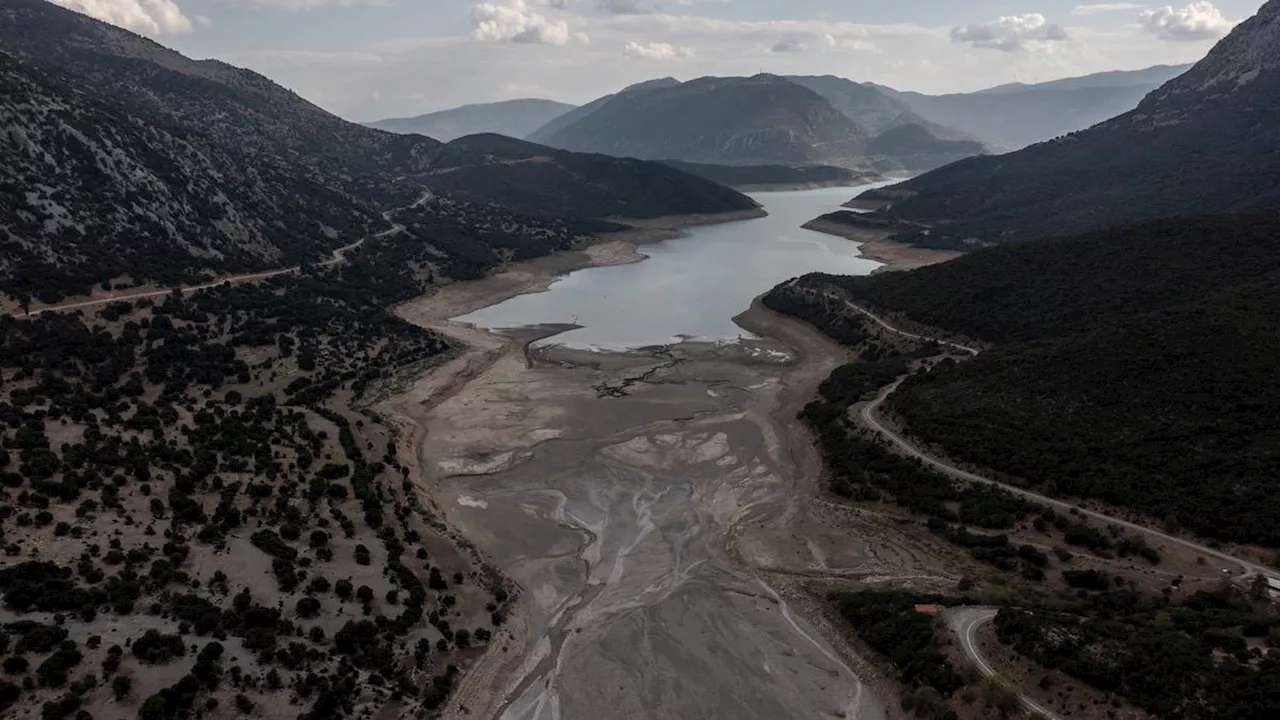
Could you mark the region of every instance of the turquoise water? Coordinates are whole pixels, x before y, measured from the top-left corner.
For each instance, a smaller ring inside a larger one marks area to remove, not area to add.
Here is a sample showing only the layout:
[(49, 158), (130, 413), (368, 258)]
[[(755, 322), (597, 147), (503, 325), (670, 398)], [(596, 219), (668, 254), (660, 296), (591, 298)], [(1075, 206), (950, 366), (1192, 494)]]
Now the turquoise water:
[(727, 341), (750, 336), (730, 319), (748, 308), (753, 298), (784, 280), (813, 271), (866, 276), (880, 264), (858, 257), (858, 245), (848, 240), (802, 229), (800, 225), (833, 210), (869, 186), (785, 192), (756, 193), (751, 196), (769, 212), (769, 217), (688, 229), (683, 237), (639, 247), (647, 259), (634, 264), (578, 270), (561, 278), (544, 292), (522, 295), (454, 319), (493, 330), (550, 323), (571, 323), (583, 326), (540, 342), (579, 348), (618, 350), (677, 342), (684, 339)]

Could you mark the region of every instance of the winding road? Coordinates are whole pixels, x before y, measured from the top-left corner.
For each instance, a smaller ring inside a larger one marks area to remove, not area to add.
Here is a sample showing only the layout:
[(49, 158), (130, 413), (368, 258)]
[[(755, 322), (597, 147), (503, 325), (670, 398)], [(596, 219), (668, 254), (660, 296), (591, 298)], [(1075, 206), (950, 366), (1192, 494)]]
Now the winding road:
[[(962, 650), (985, 677), (999, 677), (999, 674), (982, 655), (978, 646), (976, 634), (978, 629), (995, 618), (998, 612), (997, 608), (968, 607), (949, 610), (945, 618), (949, 626), (959, 639)], [(1019, 702), (1029, 712), (1051, 720), (1061, 720), (1059, 716), (1027, 696), (1019, 693)]]
[[(1084, 508), (1067, 501), (1057, 499), (970, 472), (929, 454), (897, 432), (891, 429), (878, 417), (877, 412), (889, 396), (897, 390), (904, 378), (899, 379), (881, 391), (879, 395), (861, 409), (861, 420), (871, 429), (884, 437), (904, 453), (949, 476), (962, 480), (996, 486), (1033, 502), (1069, 512), (1076, 512), (1090, 518), (1119, 526), (1158, 540), (1183, 547), (1240, 566), (1247, 574), (1256, 573), (1280, 580), (1280, 573), (1273, 569), (1212, 548), (1197, 542), (1176, 536), (1136, 523)], [(868, 310), (844, 299), (849, 308), (869, 318), (884, 330), (909, 339), (936, 343), (974, 357), (980, 354), (980, 349), (953, 342), (912, 333), (900, 329)]]
[[(141, 291), (81, 301), (53, 305), (28, 311), (17, 317), (34, 317), (47, 312), (69, 311), (119, 302), (166, 296), (176, 291), (183, 295), (213, 288), (229, 283), (254, 282), (298, 271), (302, 266), (295, 265), (290, 267), (223, 277), (213, 281), (196, 285)], [(361, 247), (367, 238), (384, 237), (404, 231), (404, 226), (396, 223), (391, 223), (391, 228), (360, 239), (352, 243), (332, 250), (329, 258), (316, 264), (319, 267), (330, 267), (344, 262), (348, 253)], [(391, 222), (390, 215), (395, 211), (388, 211), (382, 215), (387, 222)], [(420, 199), (414, 206), (422, 202)]]

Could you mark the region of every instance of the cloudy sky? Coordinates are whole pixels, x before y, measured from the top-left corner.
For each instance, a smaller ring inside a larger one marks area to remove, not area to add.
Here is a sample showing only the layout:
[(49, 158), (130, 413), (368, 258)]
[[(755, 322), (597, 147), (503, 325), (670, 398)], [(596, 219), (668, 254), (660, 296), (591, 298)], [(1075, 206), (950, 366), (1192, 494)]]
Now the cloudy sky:
[(1256, 12), (1262, 0), (1182, 0), (1172, 5), (1136, 2), (1077, 3), (1064, 0), (52, 0), (154, 38), (193, 57), (214, 57), (262, 72), (326, 108), (354, 121), (417, 114), (467, 103), (535, 96), (580, 103), (634, 82), (662, 76), (747, 75), (762, 71), (784, 74), (832, 74), (930, 93), (966, 91), (1014, 81), (1034, 82), (1101, 71), (1196, 61), (1236, 23)]

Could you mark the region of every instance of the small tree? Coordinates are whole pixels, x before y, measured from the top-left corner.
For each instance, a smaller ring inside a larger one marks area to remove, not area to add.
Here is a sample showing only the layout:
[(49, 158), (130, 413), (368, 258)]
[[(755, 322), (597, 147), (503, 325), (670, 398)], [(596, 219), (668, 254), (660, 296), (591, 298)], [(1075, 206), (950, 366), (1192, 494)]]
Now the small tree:
[(347, 579), (341, 579), (335, 582), (334, 588), (335, 594), (340, 598), (345, 601), (351, 598), (354, 588), (352, 582)]

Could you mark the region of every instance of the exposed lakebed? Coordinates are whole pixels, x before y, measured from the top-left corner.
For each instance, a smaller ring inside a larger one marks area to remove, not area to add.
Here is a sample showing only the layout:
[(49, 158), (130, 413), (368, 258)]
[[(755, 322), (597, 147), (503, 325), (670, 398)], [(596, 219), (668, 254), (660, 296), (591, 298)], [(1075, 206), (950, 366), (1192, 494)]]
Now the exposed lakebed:
[(856, 242), (800, 228), (802, 224), (831, 211), (868, 186), (856, 189), (841, 187), (803, 191), (756, 193), (751, 195), (769, 213), (767, 217), (687, 229), (681, 237), (639, 247), (646, 260), (637, 263), (580, 270), (564, 276), (544, 292), (521, 295), (454, 319), (492, 330), (563, 323), (582, 326), (543, 341), (574, 348), (621, 349), (667, 344), (690, 338), (715, 341), (736, 339), (747, 334), (731, 320), (748, 306), (753, 298), (786, 279), (814, 271), (866, 276), (880, 263), (860, 257)]
[[(816, 270), (866, 274), (878, 264), (859, 258), (856, 243), (799, 229), (798, 225), (838, 206), (852, 192), (840, 189), (754, 195), (771, 214), (769, 218), (691, 229), (686, 237), (644, 246), (642, 263), (575, 271), (544, 292), (522, 295), (456, 319), (474, 327), (448, 321), (461, 286), (401, 307), (402, 317), (453, 336), (471, 349), (422, 379), (386, 409), (406, 422), (421, 459), (425, 493), (447, 522), (480, 548), (521, 590), (520, 605), (479, 664), (467, 672), (451, 709), (459, 715), (510, 720), (581, 720), (641, 718), (774, 720), (793, 717), (880, 720), (884, 711), (850, 663), (857, 661), (832, 643), (790, 578), (883, 572), (883, 561), (863, 538), (827, 531), (811, 518), (820, 462), (793, 417), (844, 354), (810, 328), (749, 305), (778, 281)], [(583, 326), (557, 335), (564, 322)], [(688, 335), (710, 341), (672, 342)]]

